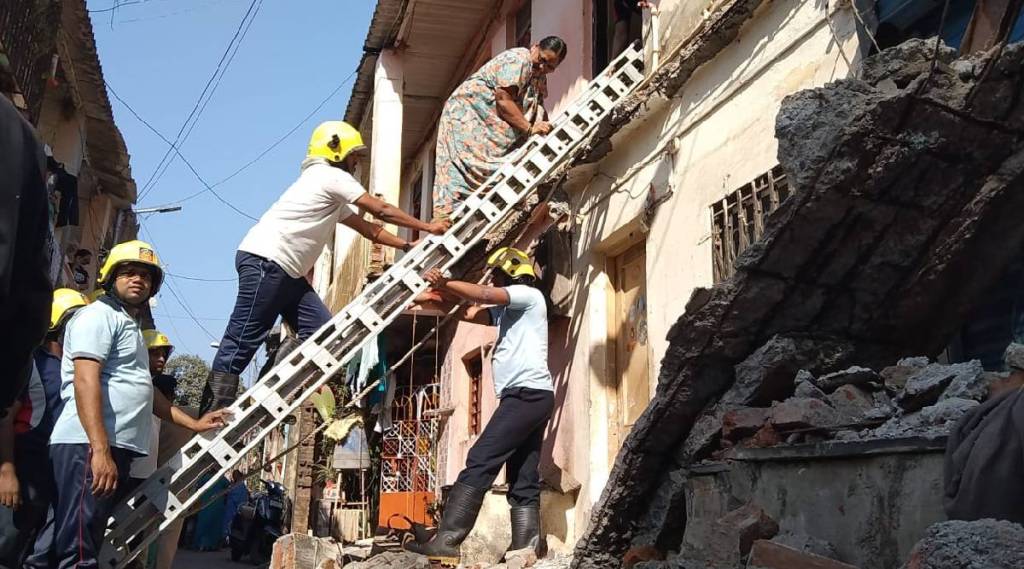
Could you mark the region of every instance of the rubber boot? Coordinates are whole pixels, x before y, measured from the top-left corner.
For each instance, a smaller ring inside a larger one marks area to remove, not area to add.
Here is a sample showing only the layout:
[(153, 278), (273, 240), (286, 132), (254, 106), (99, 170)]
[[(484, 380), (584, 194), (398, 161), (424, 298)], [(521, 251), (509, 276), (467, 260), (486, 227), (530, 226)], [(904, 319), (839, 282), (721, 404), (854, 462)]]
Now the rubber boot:
[(538, 559), (545, 557), (547, 552), (547, 544), (541, 532), (540, 515), (539, 506), (513, 506), (510, 512), (512, 541), (508, 551), (516, 551), (532, 547)]
[(460, 546), (473, 528), (487, 490), (456, 483), (452, 488), (435, 536), (426, 543), (409, 542), (403, 547), (408, 551), (426, 556), (430, 561), (453, 567), (460, 562)]
[(238, 392), (240, 377), (236, 374), (218, 371), (210, 371), (202, 395), (199, 417), (209, 412), (229, 406), (235, 401)]

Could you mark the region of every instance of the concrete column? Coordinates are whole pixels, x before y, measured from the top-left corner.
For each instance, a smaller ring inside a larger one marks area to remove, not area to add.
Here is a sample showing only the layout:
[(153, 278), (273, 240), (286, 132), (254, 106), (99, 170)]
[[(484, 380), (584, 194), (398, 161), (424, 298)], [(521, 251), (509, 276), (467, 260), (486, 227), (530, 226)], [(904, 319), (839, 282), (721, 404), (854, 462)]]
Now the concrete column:
[[(372, 119), (371, 161), (370, 166), (369, 191), (373, 194), (398, 207), (401, 185), (403, 108), (402, 99), (404, 80), (400, 56), (394, 50), (385, 50), (378, 56), (375, 71)], [(388, 261), (392, 261), (394, 252), (391, 248), (387, 250)], [(395, 232), (394, 226), (387, 226), (388, 231)]]

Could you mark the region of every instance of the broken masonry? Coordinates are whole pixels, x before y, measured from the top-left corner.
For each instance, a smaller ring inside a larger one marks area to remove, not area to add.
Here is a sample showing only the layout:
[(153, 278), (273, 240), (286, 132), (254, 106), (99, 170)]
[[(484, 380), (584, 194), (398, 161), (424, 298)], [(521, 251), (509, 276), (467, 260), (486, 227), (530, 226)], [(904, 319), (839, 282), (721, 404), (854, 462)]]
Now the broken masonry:
[[(819, 434), (856, 420), (883, 433), (908, 427), (900, 422), (886, 425), (895, 416), (915, 418), (925, 430), (964, 410), (985, 386), (983, 381), (958, 384), (971, 370), (889, 368), (903, 356), (940, 353), (969, 312), (1024, 245), (1024, 227), (1017, 212), (1024, 210), (1024, 104), (1021, 93), (1024, 46), (1014, 44), (1004, 49), (957, 59), (953, 50), (941, 48), (933, 73), (934, 42), (912, 40), (865, 60), (860, 76), (788, 96), (776, 120), (780, 162), (796, 192), (771, 218), (763, 238), (740, 255), (733, 278), (697, 295), (669, 333), (656, 395), (623, 444), (601, 499), (595, 506), (589, 528), (577, 545), (573, 567), (618, 567), (628, 549), (652, 544), (664, 549), (679, 543), (685, 512), (680, 479), (700, 454), (720, 444), (723, 420), (730, 411), (750, 407), (767, 408), (768, 420), (751, 435), (761, 416), (728, 415), (729, 433), (737, 442), (759, 435), (764, 444), (774, 444), (799, 424)], [(828, 377), (836, 370), (847, 370), (846, 378)], [(773, 400), (788, 406), (782, 410), (771, 409)], [(793, 381), (804, 370), (804, 382)]]

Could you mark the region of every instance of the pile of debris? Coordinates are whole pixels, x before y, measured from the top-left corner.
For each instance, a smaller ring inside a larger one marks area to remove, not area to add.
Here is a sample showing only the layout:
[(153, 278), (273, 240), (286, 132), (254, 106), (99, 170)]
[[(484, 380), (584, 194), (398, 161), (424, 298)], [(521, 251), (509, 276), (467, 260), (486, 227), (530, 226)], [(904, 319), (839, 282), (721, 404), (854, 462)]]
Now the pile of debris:
[[(739, 256), (734, 277), (708, 290), (697, 291), (670, 332), (655, 396), (626, 439), (574, 556), (574, 568), (618, 568), (629, 549), (647, 545), (666, 552), (677, 546), (686, 522), (683, 480), (702, 449), (714, 449), (714, 434), (701, 439), (697, 423), (719, 432), (728, 404), (764, 408), (796, 396), (795, 376), (806, 369), (816, 380), (804, 382), (824, 392), (820, 384), (827, 372), (857, 365), (879, 370), (910, 354), (939, 354), (1024, 247), (1024, 226), (1016, 214), (1024, 208), (1024, 96), (1024, 44), (1013, 44), (982, 54), (961, 57), (931, 41), (912, 40), (864, 60), (858, 76), (787, 96), (776, 120), (780, 163), (795, 191), (770, 218), (762, 238)], [(971, 397), (943, 396), (954, 380), (941, 387), (924, 380), (890, 393), (879, 371), (876, 390), (854, 383), (871, 402), (868, 416), (881, 424), (848, 430), (853, 434), (898, 432), (914, 420), (932, 421)], [(740, 369), (756, 353), (780, 365)], [(885, 407), (886, 396), (893, 402), (894, 424), (873, 409)], [(835, 402), (803, 403), (837, 415)], [(746, 372), (761, 378), (737, 387)], [(733, 434), (736, 442), (752, 437)]]
[[(777, 342), (787, 341), (780, 339), (771, 342), (736, 367), (736, 381), (720, 402), (699, 420), (683, 448), (688, 462), (728, 458), (733, 448), (763, 448), (789, 444), (804, 444), (828, 441), (860, 441), (917, 437), (936, 440), (945, 437), (958, 419), (987, 396), (991, 387), (1003, 382), (1003, 374), (985, 371), (978, 360), (951, 365), (930, 362), (926, 357), (907, 358), (878, 372), (859, 366), (817, 376), (802, 368), (792, 377), (774, 372), (786, 362), (765, 361), (779, 352)], [(752, 386), (763, 388), (767, 374), (784, 378), (788, 385), (778, 385), (772, 390), (789, 396), (781, 400), (763, 401)]]

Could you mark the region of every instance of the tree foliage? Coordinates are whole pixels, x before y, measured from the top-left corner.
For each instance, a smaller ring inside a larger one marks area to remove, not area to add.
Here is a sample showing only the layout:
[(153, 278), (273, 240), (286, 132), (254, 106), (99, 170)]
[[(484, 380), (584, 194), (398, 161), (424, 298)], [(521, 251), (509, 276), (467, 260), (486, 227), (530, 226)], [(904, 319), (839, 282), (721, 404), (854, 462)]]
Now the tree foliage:
[(174, 403), (179, 406), (186, 407), (199, 407), (201, 397), (209, 371), (209, 365), (200, 357), (193, 354), (180, 354), (172, 357), (165, 366), (165, 373), (177, 377), (176, 397)]

